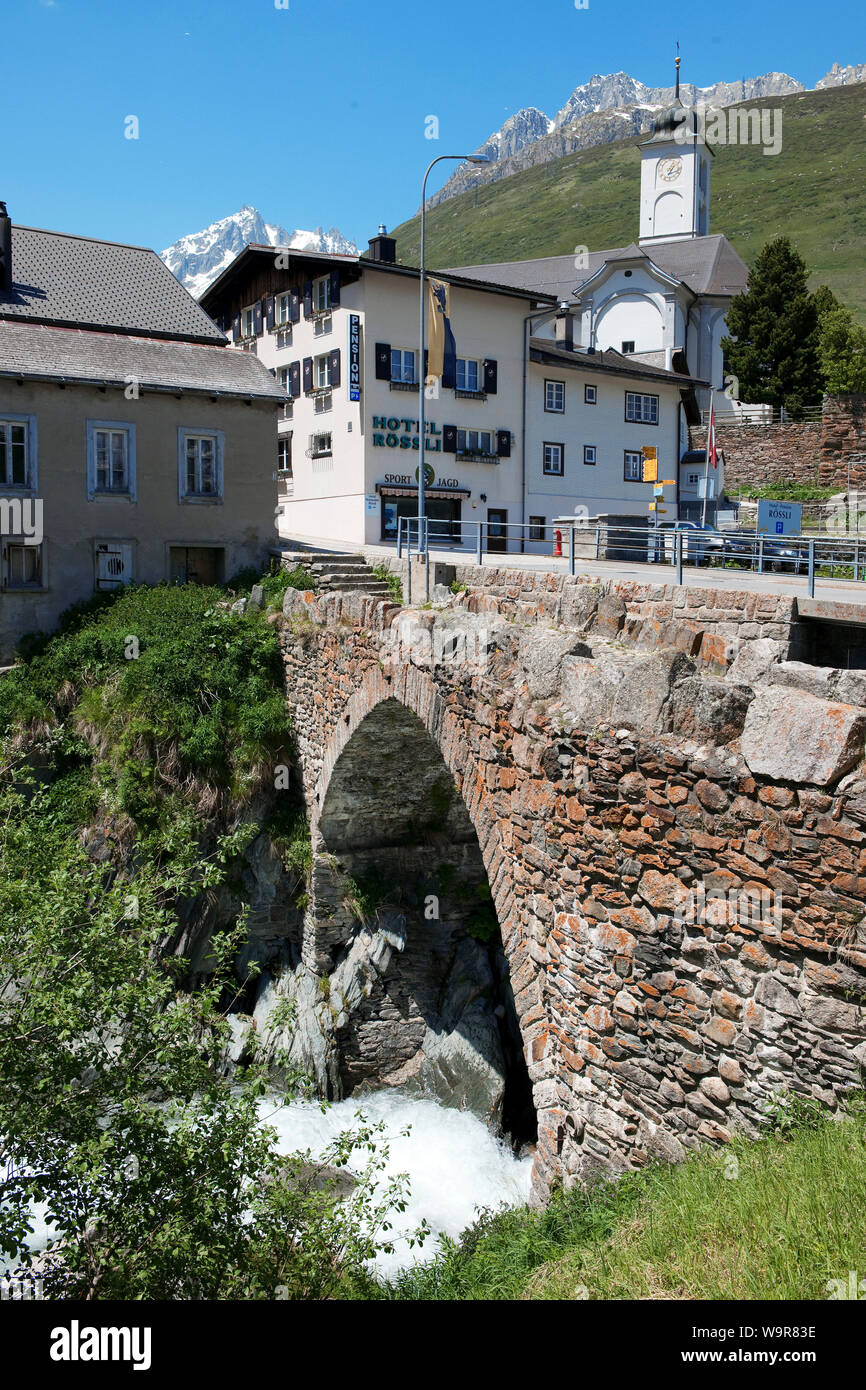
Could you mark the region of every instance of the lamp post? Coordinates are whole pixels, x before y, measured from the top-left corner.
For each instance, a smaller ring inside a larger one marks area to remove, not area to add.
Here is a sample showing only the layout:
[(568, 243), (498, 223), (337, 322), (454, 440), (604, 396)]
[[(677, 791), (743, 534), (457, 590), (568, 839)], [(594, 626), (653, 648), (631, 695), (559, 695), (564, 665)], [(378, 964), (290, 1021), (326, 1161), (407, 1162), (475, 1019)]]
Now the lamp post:
[(419, 390), (419, 448), (420, 456), (418, 502), (418, 544), (426, 549), (426, 541), (423, 537), (425, 514), (425, 476), (426, 454), (425, 421), (425, 398), (426, 376), (425, 366), (426, 326), (425, 283), (426, 183), (430, 172), (435, 165), (445, 159), (482, 165), (492, 161), (485, 155), (441, 155), (432, 160), (426, 170), (422, 185), (421, 210), (420, 287), (419, 293), (420, 315), (420, 349), (418, 370)]

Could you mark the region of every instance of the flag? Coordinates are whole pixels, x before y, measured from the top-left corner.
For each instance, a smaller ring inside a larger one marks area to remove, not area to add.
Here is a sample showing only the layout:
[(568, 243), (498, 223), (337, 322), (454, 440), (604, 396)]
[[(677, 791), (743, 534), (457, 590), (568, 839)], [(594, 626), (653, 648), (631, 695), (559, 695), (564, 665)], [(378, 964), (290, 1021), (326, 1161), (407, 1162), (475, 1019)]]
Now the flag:
[(428, 314), (427, 333), (429, 347), (426, 377), (441, 377), (443, 387), (453, 387), (456, 383), (456, 345), (450, 322), (450, 287), (447, 282), (430, 278), (428, 282), (427, 295)]
[(715, 435), (714, 412), (714, 406), (711, 404), (708, 429), (707, 442), (707, 459), (711, 462), (714, 469), (717, 467), (717, 455)]

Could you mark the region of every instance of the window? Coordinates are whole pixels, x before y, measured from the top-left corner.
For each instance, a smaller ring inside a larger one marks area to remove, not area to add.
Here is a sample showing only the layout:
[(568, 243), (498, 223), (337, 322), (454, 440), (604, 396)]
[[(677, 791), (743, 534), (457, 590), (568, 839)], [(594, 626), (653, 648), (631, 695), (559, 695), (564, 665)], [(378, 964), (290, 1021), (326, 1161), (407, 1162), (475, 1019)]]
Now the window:
[(309, 454), (311, 458), (315, 458), (328, 457), (332, 455), (332, 434), (329, 432), (310, 435)]
[(314, 396), (314, 413), (320, 414), (330, 412), (332, 408), (332, 394), (330, 390), (326, 390), (318, 393)]
[(223, 499), (223, 434), (218, 431), (202, 431), (179, 429), (179, 495), (181, 500), (192, 502), (214, 502)]
[(330, 277), (326, 276), (314, 280), (312, 288), (312, 300), (313, 312), (317, 314), (327, 313), (331, 310)]
[(275, 324), (279, 327), (283, 327), (291, 323), (291, 294), (286, 292), (275, 295)]
[(565, 392), (565, 382), (550, 380), (545, 380), (545, 401), (544, 408), (546, 412), (563, 413), (565, 408), (564, 400)]
[(564, 444), (559, 443), (543, 442), (543, 473), (547, 475), (562, 476), (564, 472)]
[(133, 572), (133, 545), (129, 542), (96, 542), (94, 546), (95, 591), (113, 591), (124, 585), (132, 582)]
[(4, 587), (8, 589), (42, 589), (42, 561), (43, 545), (34, 545), (16, 544), (9, 542), (3, 548), (3, 577)]
[(621, 342), (621, 351), (624, 356), (635, 352), (635, 340), (626, 340)]
[(289, 433), (279, 437), (278, 442), (278, 472), (292, 476), (292, 435), (290, 431)]
[(98, 421), (88, 421), (86, 426), (87, 434), (87, 491), (89, 500), (98, 497), (123, 497), (135, 501), (135, 426), (124, 422)]
[(6, 488), (13, 487), (36, 489), (35, 453), (35, 438), (36, 434), (35, 417), (16, 415), (0, 417), (0, 487)]
[(255, 337), (255, 306), (247, 306), (241, 312), (241, 338), (246, 339)]
[(529, 516), (529, 541), (543, 541), (544, 539), (546, 524), (546, 518), (543, 516)]
[(596, 446), (592, 445), (584, 445), (583, 454), (583, 461), (585, 465), (595, 465), (597, 461), (596, 452)]
[(400, 383), (415, 384), (416, 380), (415, 371), (415, 352), (411, 350), (391, 349), (391, 383)]
[(643, 454), (639, 451), (634, 451), (626, 450), (624, 453), (624, 480), (632, 482), (643, 482)]
[(475, 392), (480, 391), (480, 375), (479, 364), (478, 360), (456, 358), (456, 390)]
[(313, 332), (315, 337), (325, 336), (331, 333), (332, 329), (332, 318), (330, 313), (315, 317), (313, 324)]
[(330, 358), (329, 354), (323, 354), (314, 358), (314, 385), (316, 390), (325, 390), (330, 388), (331, 384), (331, 377)]
[(456, 432), (457, 454), (479, 454), (490, 455), (494, 452), (492, 432), (486, 431), (459, 429)]
[(586, 404), (593, 404), (597, 403), (597, 386), (587, 384), (584, 388), (584, 399)]
[(687, 481), (689, 486), (698, 486), (700, 479), (700, 475), (697, 473), (689, 473), (687, 476)]
[(637, 422), (658, 425), (658, 415), (659, 397), (655, 395), (645, 395), (637, 393), (625, 392), (625, 421)]
[(289, 368), (284, 366), (277, 368), (276, 377), (278, 383), (284, 391), (288, 394), (290, 390), (290, 375)]

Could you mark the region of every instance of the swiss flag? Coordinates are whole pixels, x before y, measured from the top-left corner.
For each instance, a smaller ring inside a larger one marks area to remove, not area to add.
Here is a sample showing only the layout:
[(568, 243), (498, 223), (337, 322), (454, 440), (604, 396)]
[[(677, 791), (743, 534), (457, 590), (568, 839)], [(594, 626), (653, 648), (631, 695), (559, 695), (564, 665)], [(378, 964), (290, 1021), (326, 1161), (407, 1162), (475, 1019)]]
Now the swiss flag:
[(707, 442), (707, 457), (715, 470), (718, 460), (717, 455), (715, 435), (714, 412), (714, 406), (711, 405), (708, 429)]

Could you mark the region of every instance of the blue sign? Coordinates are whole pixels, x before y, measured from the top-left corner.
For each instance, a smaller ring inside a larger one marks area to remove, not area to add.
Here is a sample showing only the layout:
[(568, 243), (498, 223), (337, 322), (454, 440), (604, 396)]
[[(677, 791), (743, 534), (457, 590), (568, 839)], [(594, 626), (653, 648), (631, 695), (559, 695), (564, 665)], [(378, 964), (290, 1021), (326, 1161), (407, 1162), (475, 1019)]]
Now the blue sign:
[(348, 319), (348, 375), (349, 401), (359, 401), (361, 384), (360, 373), (360, 317), (356, 314), (349, 314)]
[(781, 535), (801, 534), (802, 524), (802, 507), (801, 503), (759, 500), (758, 507), (757, 529), (759, 533)]

